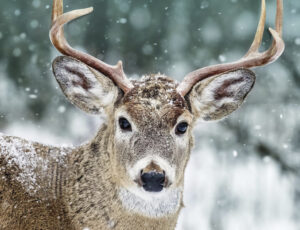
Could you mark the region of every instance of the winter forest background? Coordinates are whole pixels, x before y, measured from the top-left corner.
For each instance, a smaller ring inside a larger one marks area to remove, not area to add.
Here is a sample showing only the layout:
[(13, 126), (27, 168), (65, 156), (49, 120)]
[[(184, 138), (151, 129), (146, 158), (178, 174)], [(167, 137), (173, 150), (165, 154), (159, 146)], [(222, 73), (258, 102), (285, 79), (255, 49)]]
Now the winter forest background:
[[(300, 230), (300, 220), (300, 45), (300, 0), (285, 0), (284, 38), (286, 42), (286, 51), (279, 61), (266, 67), (256, 69), (257, 81), (245, 104), (229, 118), (217, 123), (199, 123), (194, 131), (196, 144), (186, 172), (185, 202), (186, 206), (181, 214), (177, 230)], [(253, 38), (258, 20), (260, 9), (260, 0), (167, 0), (161, 1), (143, 0), (65, 0), (65, 10), (94, 6), (94, 13), (66, 26), (66, 34), (71, 44), (114, 65), (119, 59), (124, 61), (126, 73), (132, 77), (138, 77), (143, 74), (160, 72), (181, 80), (186, 72), (206, 65), (236, 60), (246, 52)], [(0, 128), (1, 132), (51, 144), (80, 144), (93, 136), (102, 120), (98, 117), (89, 116), (78, 110), (68, 103), (59, 88), (51, 72), (51, 62), (58, 54), (51, 45), (48, 36), (50, 24), (51, 0), (2, 0), (0, 10)], [(267, 27), (274, 25), (276, 0), (267, 0)], [(270, 44), (270, 36), (267, 32), (264, 37), (264, 49)]]

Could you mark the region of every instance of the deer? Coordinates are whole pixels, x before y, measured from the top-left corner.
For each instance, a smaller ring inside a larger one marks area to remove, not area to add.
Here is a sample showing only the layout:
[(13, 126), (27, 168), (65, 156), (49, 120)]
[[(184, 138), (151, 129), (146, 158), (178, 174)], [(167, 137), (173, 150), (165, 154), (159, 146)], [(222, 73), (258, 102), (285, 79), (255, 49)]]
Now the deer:
[(223, 119), (239, 108), (253, 87), (256, 77), (251, 68), (267, 65), (277, 60), (284, 51), (285, 46), (282, 36), (283, 0), (277, 0), (276, 29), (269, 29), (273, 39), (269, 49), (263, 52), (259, 52), (264, 31), (266, 16), (266, 0), (261, 0), (261, 13), (256, 34), (248, 52), (238, 61), (213, 65), (195, 70), (187, 74), (180, 83), (162, 74), (146, 75), (137, 80), (126, 78), (121, 61), (114, 65), (110, 65), (88, 54), (72, 48), (65, 38), (63, 28), (67, 23), (92, 12), (93, 8), (81, 9), (63, 13), (63, 0), (53, 0), (52, 19), (50, 38), (55, 48), (64, 55), (55, 58), (52, 65), (55, 78), (67, 99), (74, 105), (87, 113), (99, 115), (106, 114), (106, 118), (93, 139), (76, 147), (66, 147), (50, 146), (16, 137), (0, 134), (0, 229), (45, 229), (49, 230), (68, 229), (72, 230), (87, 229), (93, 230), (102, 229), (128, 230), (133, 229), (154, 230), (168, 230), (175, 229), (179, 214), (183, 207), (184, 173), (189, 160), (194, 141), (193, 128), (198, 121), (207, 122)]

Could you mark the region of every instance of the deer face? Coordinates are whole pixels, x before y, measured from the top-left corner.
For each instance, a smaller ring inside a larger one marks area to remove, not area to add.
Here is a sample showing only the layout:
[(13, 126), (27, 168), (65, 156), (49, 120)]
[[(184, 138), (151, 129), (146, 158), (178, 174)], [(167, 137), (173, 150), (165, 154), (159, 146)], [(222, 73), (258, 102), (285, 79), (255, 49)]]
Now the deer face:
[(182, 185), (183, 172), (189, 155), (192, 138), (191, 137), (191, 131), (193, 124), (193, 116), (189, 110), (186, 101), (176, 92), (176, 84), (170, 79), (164, 76), (157, 75), (153, 76), (145, 77), (140, 81), (133, 82), (134, 88), (122, 98), (116, 107), (114, 118), (115, 120), (114, 125), (115, 129), (114, 138), (116, 157), (119, 165), (123, 166), (124, 173), (120, 175), (127, 175), (123, 182), (125, 187), (131, 188), (147, 192), (160, 192), (165, 189), (183, 186)]
[[(143, 77), (140, 81), (133, 81), (134, 88), (121, 99), (116, 105), (114, 116), (114, 146), (116, 169), (121, 187), (120, 192), (120, 197), (125, 207), (148, 216), (159, 216), (174, 212), (179, 208), (183, 182), (184, 170), (189, 157), (192, 139), (193, 115), (189, 110), (187, 102), (176, 92), (176, 84), (172, 79), (159, 75)], [(166, 210), (158, 206), (163, 203)]]
[(114, 66), (109, 65), (87, 54), (71, 48), (64, 37), (63, 26), (70, 21), (90, 13), (94, 9), (90, 8), (78, 10), (63, 14), (63, 5), (62, 0), (53, 0), (52, 25), (50, 32), (50, 37), (53, 44), (60, 52), (70, 57), (58, 57), (53, 64), (54, 73), (64, 93), (73, 104), (90, 113), (100, 113), (102, 109), (107, 113), (111, 132), (110, 148), (111, 152), (111, 162), (117, 184), (120, 188), (120, 198), (127, 209), (151, 216), (164, 216), (177, 211), (180, 205), (184, 170), (189, 157), (192, 141), (191, 131), (196, 120), (208, 121), (221, 119), (234, 111), (240, 106), (255, 82), (255, 76), (251, 71), (246, 69), (271, 63), (280, 57), (284, 50), (284, 42), (281, 37), (282, 31), (282, 17), (283, 5), (282, 0), (277, 0), (276, 30), (269, 29), (274, 41), (271, 46), (266, 52), (260, 53), (259, 48), (262, 40), (266, 15), (265, 0), (262, 0), (262, 7), (260, 20), (254, 40), (249, 50), (244, 57), (235, 62), (215, 65), (202, 68), (187, 74), (179, 85), (167, 77), (158, 75), (143, 78), (141, 81), (129, 81), (124, 73), (121, 62)]
[(149, 216), (161, 216), (176, 212), (180, 206), (183, 183), (184, 172), (193, 143), (192, 130), (196, 120), (208, 121), (221, 119), (238, 108), (254, 84), (255, 76), (250, 70), (243, 69), (237, 70), (213, 77), (196, 84), (190, 92), (184, 97), (178, 93), (178, 84), (168, 77), (161, 75), (155, 75), (144, 77), (138, 81), (131, 81), (132, 89), (125, 94), (108, 78), (79, 61), (70, 57), (58, 57), (53, 64), (54, 74), (64, 93), (70, 101), (84, 111), (95, 114), (103, 112), (107, 113), (107, 122), (110, 129), (110, 141), (107, 147), (110, 151), (111, 164), (115, 181), (120, 189), (120, 197), (126, 207)]

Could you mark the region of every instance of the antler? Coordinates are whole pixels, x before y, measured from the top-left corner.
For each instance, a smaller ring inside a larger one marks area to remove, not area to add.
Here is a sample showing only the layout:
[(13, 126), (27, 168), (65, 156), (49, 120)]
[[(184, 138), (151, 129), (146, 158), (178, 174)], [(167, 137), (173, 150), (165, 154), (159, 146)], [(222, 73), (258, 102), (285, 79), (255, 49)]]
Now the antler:
[(197, 82), (212, 76), (236, 69), (241, 68), (249, 68), (266, 65), (273, 62), (279, 58), (283, 52), (285, 47), (284, 42), (281, 37), (282, 37), (282, 29), (283, 7), (283, 0), (277, 0), (276, 31), (269, 27), (269, 30), (273, 38), (272, 46), (266, 51), (261, 53), (258, 50), (260, 46), (262, 39), (263, 35), (266, 16), (266, 9), (265, 0), (262, 0), (262, 6), (260, 19), (255, 37), (253, 42), (249, 50), (244, 57), (239, 60), (235, 62), (215, 65), (202, 68), (194, 71), (186, 75), (182, 81), (177, 88), (177, 90), (183, 97), (187, 94)]
[(73, 57), (81, 61), (91, 67), (99, 71), (105, 75), (110, 78), (126, 93), (134, 87), (123, 71), (122, 63), (120, 60), (115, 66), (109, 65), (98, 59), (90, 55), (74, 49), (70, 46), (64, 36), (63, 25), (77, 18), (88, 14), (92, 12), (94, 8), (88, 8), (84, 9), (76, 10), (63, 14), (63, 0), (53, 0), (52, 21), (52, 26), (50, 30), (50, 38), (52, 43), (62, 54)]

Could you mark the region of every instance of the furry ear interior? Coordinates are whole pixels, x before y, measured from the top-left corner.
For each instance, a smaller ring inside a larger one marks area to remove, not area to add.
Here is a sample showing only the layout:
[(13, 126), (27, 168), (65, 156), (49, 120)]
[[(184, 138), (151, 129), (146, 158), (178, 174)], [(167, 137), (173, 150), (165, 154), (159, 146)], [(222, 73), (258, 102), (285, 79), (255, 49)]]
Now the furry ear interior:
[(60, 56), (54, 60), (52, 65), (54, 74), (63, 92), (70, 102), (78, 107), (82, 110), (89, 113), (95, 114), (99, 114), (104, 109), (113, 104), (117, 99), (119, 91), (118, 87), (107, 77), (103, 75), (97, 71), (89, 67), (83, 63), (73, 58), (66, 56)]
[(218, 120), (225, 117), (237, 109), (243, 102), (245, 98), (251, 90), (255, 82), (255, 74), (251, 71), (247, 69), (239, 69), (230, 72), (203, 80), (196, 84), (191, 91), (187, 96), (191, 106), (192, 111), (196, 117), (204, 121)]

